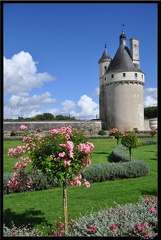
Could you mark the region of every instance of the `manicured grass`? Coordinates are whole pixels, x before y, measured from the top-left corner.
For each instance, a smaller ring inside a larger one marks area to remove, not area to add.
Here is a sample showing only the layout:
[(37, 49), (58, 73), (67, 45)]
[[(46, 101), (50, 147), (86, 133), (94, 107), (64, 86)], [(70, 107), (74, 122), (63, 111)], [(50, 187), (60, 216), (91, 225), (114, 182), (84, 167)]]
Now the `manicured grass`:
[[(107, 163), (108, 159), (108, 157), (112, 151), (117, 145), (117, 143), (115, 139), (89, 139), (90, 142), (94, 143), (94, 149), (92, 153), (92, 159), (91, 157), (92, 163)], [(22, 140), (4, 140), (3, 153), (3, 172), (6, 173), (10, 173), (14, 172), (14, 170), (13, 168), (18, 159), (15, 159), (11, 156), (7, 156), (7, 151), (8, 153), (9, 148), (15, 148), (19, 145), (23, 145), (23, 144)], [(140, 137), (141, 141), (151, 140), (151, 138), (141, 138)], [(26, 170), (30, 170), (31, 169), (31, 165), (29, 164), (26, 169)], [(135, 149), (134, 149), (131, 151), (135, 151)], [(155, 136), (154, 139), (157, 139)]]
[[(114, 202), (121, 204), (138, 202), (141, 195), (142, 197), (149, 196), (157, 196), (157, 145), (151, 145), (147, 146), (143, 146), (132, 150), (133, 159), (143, 160), (150, 165), (150, 172), (147, 176), (133, 179), (127, 179), (91, 184), (91, 188), (73, 186), (75, 187), (68, 187), (68, 211), (70, 215), (70, 218), (74, 219), (84, 213), (89, 212), (93, 209), (93, 211), (98, 211), (102, 208), (115, 206)], [(5, 195), (4, 196), (4, 221), (8, 227), (12, 219), (17, 227), (18, 226), (30, 223), (31, 227), (43, 230), (44, 234), (51, 233), (51, 231), (54, 227), (54, 221), (61, 217), (63, 218), (63, 209), (62, 188), (57, 188), (48, 190)], [(89, 141), (93, 143), (95, 147), (92, 154), (92, 163), (107, 163), (107, 157), (116, 146), (116, 140), (110, 139), (90, 139)], [(12, 141), (4, 141), (4, 150), (8, 152), (8, 148), (15, 147), (19, 144), (17, 140), (14, 147)], [(6, 162), (9, 161), (8, 156), (6, 158)], [(146, 139), (140, 139), (143, 141)]]

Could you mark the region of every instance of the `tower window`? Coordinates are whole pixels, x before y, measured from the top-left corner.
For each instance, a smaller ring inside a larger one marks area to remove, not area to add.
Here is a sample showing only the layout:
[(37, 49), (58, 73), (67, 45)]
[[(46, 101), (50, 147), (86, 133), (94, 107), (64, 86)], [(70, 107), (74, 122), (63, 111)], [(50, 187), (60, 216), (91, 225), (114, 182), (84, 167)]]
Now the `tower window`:
[(142, 74), (142, 78), (143, 80), (143, 76)]
[(137, 78), (137, 73), (135, 73), (135, 78)]
[(126, 75), (126, 73), (123, 73), (123, 77), (127, 76)]
[(107, 66), (104, 67), (106, 71), (107, 67)]
[(112, 73), (111, 78), (114, 78), (114, 74), (113, 75)]

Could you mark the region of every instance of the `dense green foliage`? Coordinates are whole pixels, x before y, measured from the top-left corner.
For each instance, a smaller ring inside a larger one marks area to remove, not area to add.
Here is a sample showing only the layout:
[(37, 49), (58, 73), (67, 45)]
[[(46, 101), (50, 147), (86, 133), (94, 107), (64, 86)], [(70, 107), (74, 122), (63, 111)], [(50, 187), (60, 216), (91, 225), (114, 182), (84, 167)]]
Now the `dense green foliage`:
[(153, 107), (148, 107), (144, 108), (144, 118), (147, 119), (156, 118), (158, 115), (158, 107), (156, 106), (151, 106)]
[(44, 114), (39, 114), (33, 117), (28, 118), (18, 117), (18, 119), (4, 119), (4, 121), (15, 122), (33, 121), (56, 121), (63, 120), (76, 121), (75, 117), (68, 116), (58, 115), (55, 116), (50, 113), (42, 113)]
[(132, 160), (132, 148), (136, 148), (141, 145), (141, 140), (137, 137), (135, 133), (127, 133), (127, 134), (123, 136), (121, 140), (121, 144), (129, 149), (130, 160)]
[(98, 133), (98, 135), (106, 135), (106, 132), (104, 130), (100, 130)]

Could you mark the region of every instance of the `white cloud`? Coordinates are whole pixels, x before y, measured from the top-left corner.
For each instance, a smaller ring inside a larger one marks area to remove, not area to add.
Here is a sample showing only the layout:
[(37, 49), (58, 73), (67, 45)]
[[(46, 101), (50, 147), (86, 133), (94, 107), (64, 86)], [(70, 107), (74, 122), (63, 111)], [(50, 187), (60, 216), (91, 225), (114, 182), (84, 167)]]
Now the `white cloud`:
[(71, 112), (72, 115), (76, 118), (83, 119), (87, 119), (85, 120), (89, 119), (96, 118), (97, 115), (98, 117), (99, 109), (99, 104), (95, 103), (92, 99), (93, 98), (88, 97), (87, 95), (83, 95), (77, 103), (78, 109), (80, 109), (76, 112)]
[(55, 116), (60, 114), (61, 115), (74, 117), (77, 119), (88, 120), (98, 117), (99, 113), (99, 105), (92, 100), (93, 99), (87, 96), (88, 95), (83, 95), (83, 97), (82, 95), (77, 103), (75, 103), (71, 100), (67, 100), (61, 103), (62, 105), (62, 109), (58, 109), (54, 108), (52, 109), (48, 109), (47, 111)]
[(61, 103), (62, 105), (62, 109), (65, 115), (66, 113), (68, 115), (71, 111), (72, 110), (74, 109), (76, 105), (73, 101), (67, 100)]
[(37, 73), (37, 69), (36, 65), (37, 63), (33, 60), (31, 55), (27, 52), (22, 51), (19, 53), (14, 55), (11, 59), (6, 59), (4, 56), (4, 94), (10, 93), (11, 94), (15, 94), (16, 92), (16, 95), (21, 96), (27, 95), (27, 92), (32, 89), (37, 87), (41, 87), (43, 84), (43, 82), (46, 82), (54, 80), (54, 77), (45, 72), (43, 73)]
[(144, 91), (144, 107), (146, 107), (157, 106), (158, 102), (157, 104), (157, 88), (145, 88)]
[(42, 94), (38, 95), (29, 95), (29, 91), (34, 88), (42, 87), (44, 83), (51, 81), (56, 79), (47, 73), (46, 72), (42, 73), (38, 73), (36, 63), (33, 59), (31, 55), (27, 52), (22, 51), (19, 53), (14, 55), (11, 59), (6, 59), (4, 56), (4, 118), (18, 118), (18, 116), (27, 117), (31, 117), (42, 113), (41, 109), (43, 105), (56, 103), (56, 99), (51, 97), (50, 92), (46, 92)]
[(45, 93), (40, 95), (35, 95), (26, 97), (22, 96), (12, 95), (9, 99), (4, 101), (4, 118), (16, 118), (19, 116), (24, 117), (29, 117), (34, 116), (33, 114), (38, 115), (36, 114), (40, 114), (41, 111), (35, 110), (37, 109), (41, 109), (42, 105), (45, 104), (53, 104), (57, 101), (56, 100), (55, 98), (51, 98), (51, 94), (48, 92)]

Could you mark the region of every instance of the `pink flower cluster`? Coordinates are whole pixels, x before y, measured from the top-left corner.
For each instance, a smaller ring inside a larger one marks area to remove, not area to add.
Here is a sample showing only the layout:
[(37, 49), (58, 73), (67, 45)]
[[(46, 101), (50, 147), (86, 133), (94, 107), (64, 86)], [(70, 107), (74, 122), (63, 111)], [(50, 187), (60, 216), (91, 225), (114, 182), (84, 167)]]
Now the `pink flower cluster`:
[(86, 186), (87, 188), (90, 187), (90, 183), (85, 179), (83, 179), (83, 184), (80, 180), (82, 179), (82, 175), (80, 174), (78, 174), (75, 178), (70, 180), (70, 185), (72, 186), (76, 185), (79, 186), (83, 185), (81, 186)]
[(80, 179), (82, 179), (82, 175), (80, 174), (79, 174), (74, 178), (76, 179), (72, 179), (71, 178), (70, 183), (71, 186), (78, 185), (76, 186), (81, 186), (81, 182)]
[(93, 234), (96, 230), (97, 229), (93, 226), (92, 225), (89, 229)]
[(144, 224), (138, 224), (137, 223), (136, 228), (138, 232), (142, 232), (143, 233), (145, 237), (150, 237), (150, 235), (151, 234), (147, 233), (147, 229), (149, 229), (149, 226), (147, 225), (144, 226)]
[(77, 130), (73, 128), (72, 129), (69, 125), (68, 127), (62, 127), (59, 129), (53, 129), (47, 132), (50, 134), (56, 134), (60, 133), (63, 134), (65, 139), (68, 140), (69, 140), (71, 135), (72, 135), (73, 131)]
[(21, 168), (24, 169), (27, 167), (28, 163), (32, 162), (31, 161), (31, 159), (27, 156), (26, 158), (22, 158), (21, 156), (20, 161), (18, 161), (15, 165), (13, 169), (15, 169), (16, 170)]
[(78, 146), (78, 150), (81, 152), (85, 153), (89, 153), (93, 150), (94, 146), (92, 143), (88, 142), (86, 143), (80, 143)]
[(42, 138), (42, 134), (38, 133), (35, 135), (39, 138), (37, 139), (41, 139)]
[(23, 147), (21, 146), (16, 147), (18, 148), (12, 149), (14, 148), (9, 149), (7, 155), (9, 156), (10, 155), (14, 157), (15, 158), (21, 157), (20, 156), (23, 152)]
[(146, 199), (145, 200), (148, 202), (149, 202), (153, 203), (158, 201), (158, 197), (156, 196), (152, 199), (153, 198), (149, 198), (148, 196), (144, 198)]
[(20, 127), (20, 131), (23, 131), (28, 130), (28, 127), (24, 125), (21, 125)]
[(18, 172), (16, 173), (17, 172), (13, 173), (11, 180), (8, 181), (7, 185), (9, 189), (14, 190), (15, 190), (20, 187), (25, 185), (29, 188), (31, 188), (31, 187), (33, 183), (33, 181), (29, 181), (27, 184), (27, 180), (24, 176), (24, 173), (21, 171)]
[(70, 158), (73, 158), (74, 153), (73, 152), (74, 145), (73, 142), (69, 141), (67, 141), (66, 144), (61, 144), (59, 145), (67, 149), (68, 150), (68, 154)]
[(113, 224), (113, 225), (110, 226), (111, 229), (118, 230), (119, 229), (118, 226), (117, 226)]
[[(23, 141), (24, 145), (23, 150), (24, 148), (24, 153), (27, 152), (31, 151), (31, 150), (35, 149), (36, 145), (36, 144), (30, 136), (25, 136), (27, 137), (23, 137)], [(40, 136), (39, 141), (41, 138)]]

